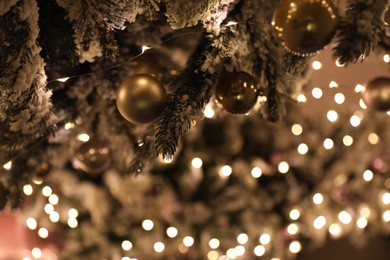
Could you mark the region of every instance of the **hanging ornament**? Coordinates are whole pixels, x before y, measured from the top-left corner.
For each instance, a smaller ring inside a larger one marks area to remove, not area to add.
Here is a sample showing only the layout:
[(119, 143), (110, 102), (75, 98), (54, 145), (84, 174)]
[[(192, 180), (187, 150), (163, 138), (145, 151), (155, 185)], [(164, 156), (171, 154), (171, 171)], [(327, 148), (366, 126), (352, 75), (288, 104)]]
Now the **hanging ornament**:
[(258, 93), (256, 81), (252, 76), (247, 73), (242, 71), (237, 72), (224, 72), (219, 79), (216, 88), (216, 97), (217, 101), (221, 104), (225, 110), (233, 114), (245, 114), (254, 107), (258, 97)]
[(98, 174), (105, 170), (109, 165), (111, 161), (110, 155), (110, 151), (106, 142), (96, 139), (92, 139), (87, 142), (83, 143), (78, 149), (75, 158), (73, 162), (73, 166), (77, 169), (81, 169), (87, 173), (94, 175)]
[(297, 55), (306, 56), (315, 54), (326, 46), (331, 40), (335, 34), (337, 25), (337, 18), (336, 9), (332, 1), (328, 0), (282, 0), (275, 10), (272, 23), (274, 30), (282, 45), (289, 51)]
[(153, 121), (159, 116), (165, 107), (166, 99), (166, 93), (164, 88), (160, 81), (153, 76), (146, 74), (135, 74), (126, 79), (120, 86), (117, 92), (117, 97), (116, 101), (117, 107), (121, 115), (127, 120), (133, 123), (145, 124)]
[(379, 111), (390, 111), (390, 78), (382, 76), (383, 77), (378, 77), (370, 81), (367, 85), (365, 90), (363, 94), (363, 99), (368, 108)]
[(390, 26), (390, 6), (387, 6), (387, 7), (383, 15), (382, 20), (386, 26)]

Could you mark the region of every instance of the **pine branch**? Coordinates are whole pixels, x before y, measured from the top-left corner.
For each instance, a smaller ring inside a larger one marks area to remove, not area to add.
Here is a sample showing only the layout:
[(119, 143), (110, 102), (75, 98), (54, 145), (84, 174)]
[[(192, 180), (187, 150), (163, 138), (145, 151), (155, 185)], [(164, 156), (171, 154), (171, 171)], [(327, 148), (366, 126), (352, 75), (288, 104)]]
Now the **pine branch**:
[(383, 23), (381, 19), (384, 10), (385, 10), (388, 0), (347, 0), (347, 8), (345, 20), (340, 22), (339, 28), (336, 35), (337, 41), (337, 45), (333, 48), (334, 56), (341, 64), (345, 64), (354, 63), (368, 56), (378, 45), (383, 29)]
[[(1, 52), (0, 67), (3, 73), (0, 79), (0, 119), (4, 127), (2, 134), (1, 152), (6, 155), (5, 159), (11, 157), (47, 136), (54, 131), (57, 120), (56, 116), (52, 113), (52, 104), (50, 100), (52, 93), (46, 89), (45, 84), (46, 78), (43, 67), (44, 63), (42, 59), (39, 55), (40, 49), (36, 42), (38, 35), (38, 12), (37, 3), (32, 0), (24, 0), (15, 5), (10, 11), (0, 18), (0, 27), (1, 35), (0, 48)], [(13, 30), (18, 27), (17, 31)]]
[(183, 73), (177, 77), (176, 81), (172, 83), (177, 89), (174, 94), (172, 102), (168, 103), (166, 108), (158, 120), (155, 127), (155, 148), (158, 154), (160, 154), (166, 159), (172, 158), (176, 150), (180, 137), (186, 133), (190, 128), (193, 122), (211, 97), (213, 88), (217, 77), (217, 73), (212, 73), (206, 70), (200, 69), (208, 59), (213, 59), (217, 56), (209, 38), (204, 43), (200, 44), (190, 60), (191, 62)]

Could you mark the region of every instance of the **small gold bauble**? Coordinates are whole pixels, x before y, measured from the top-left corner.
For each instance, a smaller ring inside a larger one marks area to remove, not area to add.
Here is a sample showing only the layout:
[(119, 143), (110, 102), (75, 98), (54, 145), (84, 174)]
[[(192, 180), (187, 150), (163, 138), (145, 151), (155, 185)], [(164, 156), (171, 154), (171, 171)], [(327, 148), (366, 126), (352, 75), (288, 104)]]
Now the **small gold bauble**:
[(87, 142), (82, 144), (78, 149), (73, 164), (75, 167), (84, 171), (87, 173), (94, 175), (98, 174), (104, 171), (109, 165), (111, 161), (110, 155), (110, 151), (106, 142), (96, 139), (92, 139)]
[(315, 54), (329, 43), (335, 34), (337, 27), (337, 18), (336, 9), (332, 1), (326, 0), (282, 0), (275, 10), (272, 23), (275, 32), (282, 45), (289, 51), (297, 55), (306, 56)]
[(224, 72), (219, 79), (216, 88), (216, 98), (218, 102), (222, 105), (225, 110), (233, 114), (245, 114), (254, 107), (258, 97), (258, 93), (256, 81), (251, 75), (242, 71), (237, 72)]
[(378, 77), (370, 81), (367, 85), (365, 90), (363, 94), (363, 100), (368, 108), (379, 111), (390, 111), (390, 78), (382, 76), (383, 77)]
[(129, 122), (143, 124), (150, 123), (158, 117), (164, 109), (166, 101), (166, 93), (164, 88), (160, 81), (153, 76), (146, 74), (135, 74), (126, 79), (120, 86), (117, 92), (116, 104), (121, 115)]

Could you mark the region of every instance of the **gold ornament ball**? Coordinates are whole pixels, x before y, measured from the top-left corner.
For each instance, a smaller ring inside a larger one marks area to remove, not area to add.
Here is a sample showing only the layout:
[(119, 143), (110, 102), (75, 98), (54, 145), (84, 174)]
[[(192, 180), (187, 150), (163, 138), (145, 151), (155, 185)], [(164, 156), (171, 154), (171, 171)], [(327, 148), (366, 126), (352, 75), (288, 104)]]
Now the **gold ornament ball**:
[(365, 90), (363, 94), (363, 99), (368, 108), (378, 111), (390, 111), (390, 78), (382, 76), (383, 77), (378, 77), (370, 81), (367, 85)]
[(282, 45), (289, 51), (297, 55), (304, 56), (313, 55), (325, 47), (332, 39), (335, 34), (338, 20), (335, 5), (329, 0), (282, 0), (275, 10), (272, 23), (276, 35)]
[(87, 142), (83, 143), (78, 149), (73, 165), (77, 168), (82, 170), (87, 173), (94, 175), (98, 174), (104, 171), (109, 165), (111, 161), (110, 152), (107, 143), (101, 140), (96, 139), (92, 139)]
[(123, 117), (130, 122), (134, 123), (143, 124), (150, 123), (158, 117), (164, 109), (166, 101), (166, 93), (164, 88), (160, 81), (153, 76), (148, 74), (135, 74), (126, 79), (120, 86), (117, 92), (116, 102), (118, 110)]
[(251, 75), (247, 73), (242, 71), (237, 72), (224, 72), (219, 79), (216, 88), (216, 98), (218, 102), (222, 105), (225, 110), (233, 114), (245, 114), (251, 110), (256, 103), (258, 97), (258, 93), (256, 81)]

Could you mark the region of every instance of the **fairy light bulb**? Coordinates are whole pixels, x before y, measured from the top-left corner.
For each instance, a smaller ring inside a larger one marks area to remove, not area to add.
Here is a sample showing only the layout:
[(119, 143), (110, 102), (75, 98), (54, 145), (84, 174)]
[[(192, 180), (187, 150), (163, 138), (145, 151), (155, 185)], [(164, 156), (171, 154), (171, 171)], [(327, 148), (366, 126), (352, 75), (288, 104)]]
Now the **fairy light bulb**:
[(49, 203), (53, 205), (57, 205), (59, 201), (59, 199), (58, 195), (54, 194), (50, 195), (48, 199)]
[(42, 188), (42, 193), (45, 197), (49, 197), (52, 193), (52, 189), (48, 186), (46, 186)]
[(79, 214), (77, 210), (73, 208), (72, 208), (68, 210), (68, 217), (71, 218), (77, 218)]
[(370, 133), (368, 136), (368, 140), (370, 144), (375, 145), (379, 143), (379, 136), (375, 133)]
[(342, 229), (339, 224), (335, 223), (334, 223), (330, 225), (328, 230), (332, 237), (336, 238), (340, 237), (342, 233)]
[(348, 147), (349, 145), (350, 147), (353, 143), (353, 138), (349, 135), (345, 135), (343, 138), (343, 144)]
[(236, 256), (243, 256), (245, 254), (245, 250), (246, 251), (244, 246), (240, 245), (239, 245), (234, 248), (234, 249)]
[(338, 88), (339, 86), (337, 82), (333, 81), (332, 80), (329, 84), (329, 88)]
[(367, 182), (369, 182), (373, 179), (374, 175), (372, 171), (370, 170), (365, 170), (363, 173), (363, 179)]
[(55, 211), (54, 210), (51, 214), (50, 212), (49, 218), (51, 222), (56, 223), (59, 221), (60, 217), (59, 213)]
[(354, 127), (358, 127), (361, 123), (361, 119), (358, 117), (360, 116), (354, 115), (350, 118), (350, 124)]
[(84, 133), (80, 134), (77, 136), (77, 138), (78, 140), (82, 142), (88, 142), (90, 140), (90, 136), (88, 134)]
[(4, 169), (9, 170), (12, 168), (12, 161), (10, 161), (5, 164), (3, 166)]
[(177, 236), (178, 235), (178, 231), (177, 228), (173, 227), (168, 227), (166, 231), (168, 237), (173, 238)]
[(154, 225), (153, 221), (149, 219), (145, 219), (142, 223), (142, 226), (144, 230), (149, 231), (153, 229)]
[(301, 143), (297, 148), (298, 153), (302, 155), (303, 155), (307, 154), (308, 150), (308, 146), (304, 143)]
[(39, 229), (38, 232), (39, 237), (43, 238), (43, 239), (47, 238), (49, 234), (47, 229), (42, 227), (42, 228)]
[(77, 228), (78, 226), (78, 222), (76, 218), (69, 218), (68, 221), (68, 226), (71, 228)]
[(217, 251), (213, 250), (211, 251), (207, 254), (207, 256), (208, 260), (218, 260), (219, 258), (219, 253)]
[(47, 203), (44, 207), (44, 210), (46, 214), (52, 214), (50, 213), (54, 212), (54, 206), (51, 204)]
[(255, 178), (260, 178), (262, 176), (262, 172), (261, 168), (257, 167), (253, 167), (255, 168), (252, 168), (251, 173), (252, 177)]
[(297, 209), (292, 209), (289, 213), (289, 215), (290, 219), (294, 220), (298, 220), (300, 216), (300, 211)]
[(211, 104), (207, 104), (205, 107), (204, 112), (205, 117), (208, 118), (213, 118), (215, 116), (215, 112)]
[(389, 192), (385, 192), (382, 196), (381, 199), (383, 204), (388, 205), (390, 204), (390, 194)]
[(191, 247), (194, 243), (194, 238), (190, 236), (187, 236), (183, 238), (183, 244), (188, 247)]
[(23, 186), (23, 193), (28, 196), (32, 195), (33, 193), (33, 187), (29, 184), (27, 184)]
[(318, 216), (313, 222), (313, 227), (316, 229), (322, 229), (326, 224), (326, 218), (323, 216)]
[(337, 112), (333, 110), (329, 110), (327, 113), (327, 119), (331, 122), (336, 122), (338, 119), (338, 114)]
[(320, 99), (322, 97), (323, 93), (323, 92), (320, 88), (316, 87), (312, 89), (312, 96), (316, 99)]
[(389, 54), (385, 54), (383, 57), (383, 61), (386, 63), (389, 63), (390, 61), (390, 55)]
[(42, 252), (40, 248), (34, 247), (31, 252), (32, 256), (37, 259), (41, 258), (42, 256)]
[(269, 234), (265, 233), (261, 235), (259, 239), (259, 242), (264, 245), (265, 245), (269, 244), (271, 240), (271, 236)]
[(366, 206), (365, 206), (361, 208), (360, 211), (360, 215), (365, 218), (367, 219), (369, 218), (371, 214), (371, 210)]
[(158, 253), (160, 253), (164, 251), (165, 247), (164, 243), (160, 242), (156, 242), (155, 244), (154, 242), (154, 250)]
[(262, 245), (257, 245), (254, 249), (254, 253), (256, 256), (260, 256), (259, 257), (264, 255), (265, 253), (265, 247)]
[(238, 235), (237, 237), (237, 241), (239, 244), (243, 244), (242, 245), (247, 243), (249, 238), (248, 239), (248, 235), (244, 233), (242, 233)]
[(303, 103), (307, 102), (307, 99), (305, 95), (303, 94), (299, 94), (297, 98), (297, 100), (299, 103)]
[(236, 259), (237, 257), (237, 255), (234, 248), (231, 248), (226, 251), (226, 256), (227, 254), (228, 259)]
[(225, 165), (222, 167), (221, 168), (219, 172), (221, 177), (229, 177), (232, 173), (232, 169), (229, 165)]
[(342, 93), (336, 93), (334, 97), (334, 101), (338, 104), (343, 104), (345, 101), (345, 95)]
[(355, 87), (354, 91), (357, 93), (364, 92), (366, 88), (366, 87), (360, 84), (357, 84)]
[(320, 70), (322, 67), (322, 63), (319, 61), (313, 61), (312, 64), (312, 68), (315, 70)]
[(220, 245), (220, 241), (218, 239), (214, 238), (210, 240), (209, 243), (209, 247), (213, 249), (217, 249)]
[(203, 163), (203, 161), (198, 157), (196, 157), (192, 159), (191, 164), (193, 168), (198, 169), (202, 167)]
[(302, 134), (303, 133), (303, 129), (301, 125), (299, 124), (294, 124), (291, 129), (292, 133), (296, 136), (298, 136)]
[(367, 226), (368, 222), (366, 218), (362, 217), (360, 217), (357, 221), (356, 225), (357, 225), (358, 228), (363, 229)]
[(34, 218), (30, 217), (26, 220), (26, 226), (31, 230), (35, 230), (37, 227), (37, 222)]
[(383, 214), (382, 217), (385, 222), (390, 222), (390, 210), (386, 210)]
[(359, 102), (359, 106), (363, 109), (367, 109), (367, 106), (362, 98), (361, 100), (360, 98)]
[(352, 216), (346, 211), (342, 211), (338, 214), (338, 218), (340, 222), (346, 225), (350, 223), (351, 223), (352, 219)]
[(334, 143), (332, 139), (328, 138), (324, 140), (323, 145), (325, 149), (330, 150), (334, 147)]
[(125, 251), (130, 251), (132, 249), (133, 245), (129, 240), (124, 240), (121, 245), (122, 249)]
[(284, 161), (283, 161), (279, 163), (278, 166), (278, 171), (283, 174), (287, 173), (289, 171), (289, 167), (290, 168), (288, 163)]
[(289, 224), (287, 228), (287, 232), (291, 235), (294, 235), (298, 233), (299, 232), (299, 228), (297, 224), (293, 223), (291, 224)]
[(319, 205), (323, 203), (324, 199), (323, 195), (321, 193), (317, 193), (315, 194), (314, 194), (312, 199), (314, 204)]
[(298, 241), (292, 241), (289, 246), (289, 250), (291, 253), (296, 254), (300, 252), (302, 247), (300, 242)]

